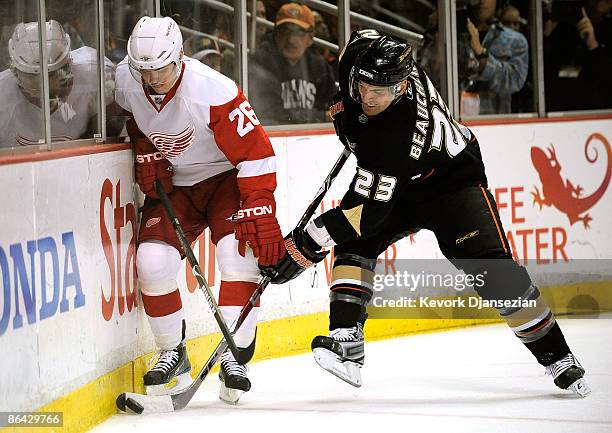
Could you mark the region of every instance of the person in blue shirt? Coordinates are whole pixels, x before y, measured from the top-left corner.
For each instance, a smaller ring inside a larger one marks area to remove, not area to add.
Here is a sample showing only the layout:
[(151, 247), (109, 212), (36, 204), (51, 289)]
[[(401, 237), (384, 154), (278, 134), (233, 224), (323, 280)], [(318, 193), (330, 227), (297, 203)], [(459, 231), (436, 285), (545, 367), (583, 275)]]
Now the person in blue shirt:
[(470, 46), (478, 60), (478, 74), (474, 84), (474, 89), (478, 94), (480, 102), (479, 114), (498, 114), (511, 112), (511, 95), (521, 90), (525, 83), (528, 73), (529, 51), (527, 40), (521, 33), (494, 21), (496, 4), (496, 0), (482, 0), (478, 6), (471, 15), (473, 19), (468, 19), (467, 28), (469, 35)]

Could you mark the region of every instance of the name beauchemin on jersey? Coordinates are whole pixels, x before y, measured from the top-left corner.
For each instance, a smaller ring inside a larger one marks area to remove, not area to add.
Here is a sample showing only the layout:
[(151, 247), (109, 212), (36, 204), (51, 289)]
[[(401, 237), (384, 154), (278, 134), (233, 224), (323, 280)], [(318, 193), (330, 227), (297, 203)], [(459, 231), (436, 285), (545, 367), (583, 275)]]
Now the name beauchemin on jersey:
[(385, 299), (381, 296), (375, 296), (372, 300), (372, 306), (379, 308), (413, 308), (417, 307), (426, 308), (475, 308), (479, 310), (486, 308), (494, 308), (498, 309), (505, 308), (535, 308), (537, 305), (536, 300), (529, 300), (521, 298), (506, 300), (501, 299), (495, 300), (486, 300), (476, 296), (447, 299), (432, 298), (427, 296), (422, 296), (417, 298), (403, 297), (395, 299)]

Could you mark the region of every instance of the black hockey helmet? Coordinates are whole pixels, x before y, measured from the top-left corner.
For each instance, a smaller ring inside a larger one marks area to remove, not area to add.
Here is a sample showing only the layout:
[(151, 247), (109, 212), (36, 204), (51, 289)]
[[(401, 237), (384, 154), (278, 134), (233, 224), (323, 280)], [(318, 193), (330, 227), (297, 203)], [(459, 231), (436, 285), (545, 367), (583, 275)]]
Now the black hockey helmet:
[(360, 103), (360, 96), (358, 88), (359, 81), (372, 85), (387, 87), (395, 86), (396, 97), (398, 96), (399, 88), (399, 84), (408, 77), (413, 67), (414, 63), (411, 46), (406, 42), (394, 39), (388, 36), (383, 36), (374, 40), (363, 52), (358, 55), (350, 72), (349, 83), (349, 89), (352, 98)]

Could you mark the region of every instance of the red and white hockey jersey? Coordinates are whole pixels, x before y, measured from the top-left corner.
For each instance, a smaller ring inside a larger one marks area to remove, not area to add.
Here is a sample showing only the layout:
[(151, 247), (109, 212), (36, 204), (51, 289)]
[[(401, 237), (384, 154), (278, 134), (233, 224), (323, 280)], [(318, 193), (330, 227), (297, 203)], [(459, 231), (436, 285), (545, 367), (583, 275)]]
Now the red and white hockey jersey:
[[(90, 130), (90, 121), (98, 114), (98, 104), (97, 100), (98, 90), (97, 68), (98, 58), (96, 50), (90, 47), (82, 47), (71, 52), (73, 80), (72, 88), (68, 96), (51, 113), (50, 117), (52, 141), (61, 141), (74, 140), (82, 138), (92, 138), (95, 131)], [(0, 107), (0, 147), (12, 147), (28, 145), (38, 145), (41, 139), (44, 143), (43, 112), (41, 108), (31, 103), (23, 94), (20, 89), (16, 78), (10, 69), (0, 72), (0, 94), (4, 100)], [(105, 78), (111, 78), (106, 87), (107, 91), (106, 100), (109, 105), (112, 101), (112, 80), (114, 76), (114, 65), (106, 58), (105, 67)]]
[(126, 58), (116, 68), (116, 102), (124, 109), (131, 113), (139, 129), (171, 163), (174, 169), (173, 184), (179, 186), (190, 186), (234, 167), (238, 168), (238, 184), (242, 198), (257, 190), (275, 191), (276, 183), (276, 162), (271, 144), (249, 103), (235, 82), (196, 60), (185, 57), (181, 74), (177, 82), (161, 101), (157, 101), (144, 90), (143, 86), (132, 77)]

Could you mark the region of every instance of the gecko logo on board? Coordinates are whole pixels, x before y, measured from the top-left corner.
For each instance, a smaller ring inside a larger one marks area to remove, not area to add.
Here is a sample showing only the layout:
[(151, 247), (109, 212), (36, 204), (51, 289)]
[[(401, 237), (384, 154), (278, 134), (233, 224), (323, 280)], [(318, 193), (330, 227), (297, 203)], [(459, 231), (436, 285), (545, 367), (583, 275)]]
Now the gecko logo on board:
[(18, 329), (52, 317), (67, 312), (71, 309), (78, 309), (85, 305), (86, 298), (83, 292), (75, 241), (73, 232), (61, 233), (61, 240), (53, 237), (47, 237), (9, 245), (6, 249), (0, 246), (0, 337), (10, 328)]
[(104, 319), (109, 322), (114, 314), (116, 304), (119, 315), (123, 316), (126, 311), (131, 312), (137, 304), (135, 255), (136, 251), (136, 210), (133, 202), (129, 202), (122, 205), (121, 198), (121, 183), (119, 179), (115, 186), (109, 179), (105, 179), (102, 187), (100, 199), (100, 233), (102, 246), (110, 278), (110, 285), (101, 284), (101, 312)]
[(574, 181), (562, 176), (562, 167), (557, 157), (555, 149), (551, 144), (548, 150), (548, 155), (541, 149), (535, 146), (531, 148), (531, 159), (541, 181), (542, 187), (542, 194), (536, 185), (532, 194), (533, 204), (537, 204), (542, 211), (543, 206), (554, 207), (567, 216), (570, 226), (581, 221), (585, 229), (589, 229), (592, 218), (587, 212), (597, 204), (607, 191), (612, 177), (612, 147), (603, 134), (593, 133), (588, 138), (584, 147), (584, 154), (588, 162), (592, 164), (598, 160), (598, 152), (594, 144), (591, 154), (589, 147), (593, 140), (600, 142), (604, 149), (607, 161), (603, 179), (596, 190), (586, 196), (582, 187)]

